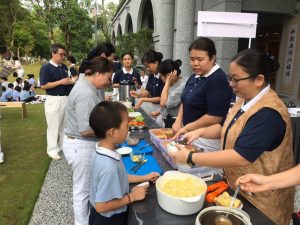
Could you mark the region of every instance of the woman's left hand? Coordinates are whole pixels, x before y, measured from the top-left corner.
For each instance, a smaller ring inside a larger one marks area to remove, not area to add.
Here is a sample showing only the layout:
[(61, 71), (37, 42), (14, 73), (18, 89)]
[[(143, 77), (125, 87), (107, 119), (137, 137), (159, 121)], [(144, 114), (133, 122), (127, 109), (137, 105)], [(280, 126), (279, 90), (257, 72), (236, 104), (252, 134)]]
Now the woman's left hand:
[(143, 98), (140, 98), (138, 102), (134, 107), (134, 109), (136, 109), (140, 108), (140, 107), (144, 101)]
[(139, 97), (137, 92), (135, 90), (131, 90), (130, 93), (131, 96), (135, 98)]
[(149, 115), (154, 118), (156, 118), (160, 115), (160, 111), (152, 111), (154, 112), (150, 112)]
[(187, 161), (188, 155), (190, 151), (185, 148), (184, 146), (177, 144), (176, 145), (177, 149), (178, 147), (178, 151), (176, 152), (168, 152), (168, 153), (176, 162), (181, 163), (185, 163), (186, 165)]
[(175, 140), (179, 138), (181, 134), (182, 135), (188, 132), (190, 132), (185, 128), (187, 127), (183, 127), (179, 130), (178, 130), (174, 137), (172, 137), (172, 140)]
[(156, 172), (152, 172), (150, 173), (146, 175), (145, 174), (145, 178), (147, 181), (151, 181), (154, 182), (159, 178), (160, 174)]

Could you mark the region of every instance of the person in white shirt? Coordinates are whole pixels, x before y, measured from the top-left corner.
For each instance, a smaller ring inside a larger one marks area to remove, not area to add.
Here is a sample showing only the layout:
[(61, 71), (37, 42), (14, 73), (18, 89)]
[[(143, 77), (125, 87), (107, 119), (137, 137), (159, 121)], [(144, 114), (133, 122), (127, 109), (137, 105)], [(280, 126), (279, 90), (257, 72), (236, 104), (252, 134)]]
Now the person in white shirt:
[(140, 72), (140, 77), (142, 84), (142, 88), (145, 89), (146, 89), (146, 87), (149, 77), (146, 75), (145, 70), (146, 69), (142, 69)]
[(14, 62), (14, 66), (13, 67), (16, 71), (18, 75), (18, 77), (22, 77), (21, 78), (23, 77), (25, 72), (21, 64), (21, 62), (20, 62), (18, 57), (16, 56), (13, 57)]

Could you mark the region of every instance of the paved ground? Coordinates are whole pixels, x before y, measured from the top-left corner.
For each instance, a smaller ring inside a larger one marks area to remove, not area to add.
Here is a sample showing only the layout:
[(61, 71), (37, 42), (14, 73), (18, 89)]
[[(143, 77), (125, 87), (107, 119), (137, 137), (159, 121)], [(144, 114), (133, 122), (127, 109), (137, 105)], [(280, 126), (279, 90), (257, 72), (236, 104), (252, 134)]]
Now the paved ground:
[[(72, 208), (72, 175), (71, 168), (63, 157), (62, 160), (56, 161), (52, 161), (47, 174), (40, 194), (35, 206), (29, 225), (70, 225), (74, 224)], [(297, 186), (297, 192), (295, 202), (295, 211), (300, 210), (300, 186)], [(145, 111), (150, 111), (149, 106), (145, 106)]]

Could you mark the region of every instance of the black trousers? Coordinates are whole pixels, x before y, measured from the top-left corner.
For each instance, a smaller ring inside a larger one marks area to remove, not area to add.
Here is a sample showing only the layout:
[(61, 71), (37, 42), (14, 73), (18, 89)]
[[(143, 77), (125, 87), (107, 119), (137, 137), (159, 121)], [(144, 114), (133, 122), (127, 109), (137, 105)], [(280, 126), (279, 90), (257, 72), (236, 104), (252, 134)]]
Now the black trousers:
[(91, 209), (89, 219), (89, 225), (127, 225), (128, 215), (128, 210), (125, 212), (113, 215), (112, 217), (105, 217), (103, 216), (94, 209), (94, 207), (91, 207)]
[(163, 119), (163, 120), (165, 124), (165, 128), (172, 128), (172, 126), (174, 123), (176, 119), (172, 118), (173, 117), (168, 114), (166, 118)]

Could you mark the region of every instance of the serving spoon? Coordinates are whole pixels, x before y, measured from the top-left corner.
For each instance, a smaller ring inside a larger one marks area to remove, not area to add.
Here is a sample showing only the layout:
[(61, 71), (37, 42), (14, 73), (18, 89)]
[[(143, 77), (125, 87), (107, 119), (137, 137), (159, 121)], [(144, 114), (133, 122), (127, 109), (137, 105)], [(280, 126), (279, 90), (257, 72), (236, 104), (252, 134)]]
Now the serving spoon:
[(231, 202), (227, 212), (225, 216), (224, 215), (220, 215), (215, 218), (215, 225), (233, 225), (232, 221), (228, 218), (228, 216), (233, 206), (236, 199), (238, 193), (240, 189), (240, 185), (238, 185), (231, 200)]

